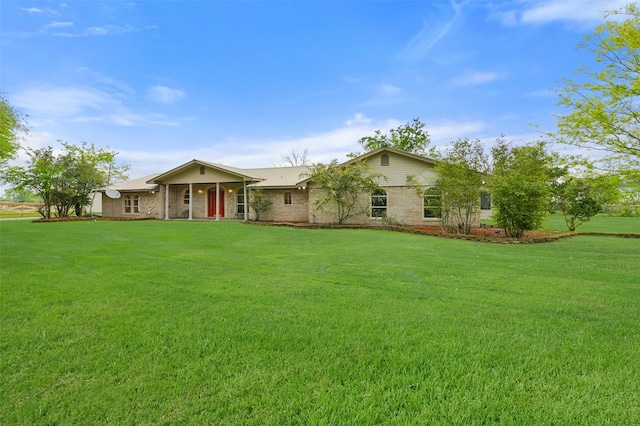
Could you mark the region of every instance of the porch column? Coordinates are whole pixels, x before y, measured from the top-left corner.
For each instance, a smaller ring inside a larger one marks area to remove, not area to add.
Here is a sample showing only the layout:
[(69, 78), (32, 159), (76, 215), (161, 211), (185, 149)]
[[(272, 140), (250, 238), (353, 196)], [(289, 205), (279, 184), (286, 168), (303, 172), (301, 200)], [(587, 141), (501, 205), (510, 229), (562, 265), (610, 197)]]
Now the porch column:
[(220, 199), (219, 194), (220, 186), (219, 182), (216, 182), (216, 219), (214, 220), (219, 221), (220, 215), (219, 216), (220, 206)]
[(247, 186), (246, 181), (243, 181), (243, 185), (244, 197), (243, 196), (244, 204), (244, 221), (247, 221), (248, 219), (248, 211)]
[(165, 218), (163, 219), (168, 220), (169, 218), (169, 184), (166, 184), (165, 187)]
[(191, 220), (193, 219), (192, 214), (193, 196), (194, 198), (193, 190), (193, 186), (191, 182), (189, 184), (189, 210), (188, 219)]

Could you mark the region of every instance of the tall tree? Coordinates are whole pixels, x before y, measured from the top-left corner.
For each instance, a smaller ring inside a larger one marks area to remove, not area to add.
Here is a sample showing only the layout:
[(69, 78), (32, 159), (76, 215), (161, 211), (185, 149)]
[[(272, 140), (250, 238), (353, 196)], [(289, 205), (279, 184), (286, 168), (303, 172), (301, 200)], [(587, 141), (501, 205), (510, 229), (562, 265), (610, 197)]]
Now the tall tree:
[(102, 187), (107, 186), (114, 182), (126, 179), (129, 166), (116, 163), (118, 152), (112, 151), (107, 148), (101, 148), (83, 141), (80, 145), (74, 145), (63, 141), (59, 141), (64, 148), (61, 160), (66, 157), (67, 166), (64, 178), (69, 181), (74, 193), (73, 200), (77, 215), (83, 214), (78, 209), (84, 206), (92, 206), (92, 193)]
[(445, 227), (461, 230), (468, 235), (472, 225), (477, 216), (480, 205), (481, 193), (488, 178), (487, 174), (489, 165), (488, 157), (484, 152), (484, 147), (480, 140), (470, 140), (466, 138), (455, 141), (445, 150), (436, 167), (439, 177), (436, 189), (440, 195), (441, 207), (446, 214), (442, 215), (443, 219), (452, 223), (444, 223)]
[(550, 208), (552, 188), (553, 183), (565, 172), (563, 168), (558, 166), (558, 159), (547, 152), (545, 143), (541, 142), (534, 144), (522, 146), (511, 146), (503, 140), (498, 140), (497, 144), (491, 149), (494, 161), (492, 179), (492, 200), (494, 211), (494, 219), (498, 226), (505, 230), (507, 236), (519, 238), (523, 236), (524, 231), (539, 229)]
[(557, 116), (557, 134), (548, 134), (559, 142), (598, 151), (602, 151), (607, 155), (607, 159), (619, 162), (628, 169), (637, 170), (640, 166), (640, 111), (638, 107), (640, 100), (640, 11), (637, 5), (631, 4), (621, 9), (610, 12), (604, 18), (627, 16), (625, 20), (609, 20), (595, 29), (592, 35), (586, 36), (578, 47), (593, 55), (597, 68), (583, 66), (577, 70), (575, 79), (562, 79), (563, 86), (557, 91), (559, 95), (559, 105), (567, 108), (570, 112)]
[[(389, 131), (388, 133), (384, 133), (380, 130), (376, 130), (373, 136), (367, 136), (362, 138), (358, 141), (365, 151), (368, 152), (383, 147), (391, 147), (416, 154), (435, 157), (436, 153), (435, 149), (430, 146), (431, 139), (428, 131), (424, 129), (425, 124), (421, 122), (419, 118), (414, 118), (411, 123), (407, 123)], [(355, 152), (348, 155), (351, 157), (357, 157), (361, 153)]]
[(16, 189), (29, 191), (35, 193), (42, 199), (44, 206), (42, 212), (43, 217), (50, 218), (54, 207), (56, 215), (61, 217), (68, 216), (70, 211), (74, 209), (77, 216), (82, 214), (81, 207), (90, 204), (89, 194), (101, 187), (109, 185), (116, 179), (124, 179), (129, 166), (116, 164), (115, 160), (117, 153), (106, 149), (98, 148), (85, 142), (78, 146), (61, 141), (64, 149), (57, 155), (52, 147), (48, 147), (40, 149), (27, 149), (30, 160), (28, 166), (16, 166), (8, 168), (3, 180), (15, 186)]
[(52, 213), (52, 208), (55, 202), (54, 197), (54, 192), (63, 170), (57, 160), (56, 156), (52, 147), (37, 149), (28, 149), (27, 153), (30, 157), (28, 165), (24, 167), (20, 166), (10, 167), (4, 176), (2, 181), (12, 184), (18, 190), (25, 190), (38, 195), (43, 202), (43, 206), (39, 213), (45, 218), (50, 218)]
[(10, 105), (4, 94), (0, 93), (0, 164), (4, 164), (8, 160), (14, 158), (20, 146), (19, 142), (21, 135), (28, 132), (25, 116)]
[(352, 217), (365, 213), (368, 207), (358, 208), (358, 201), (363, 194), (370, 194), (380, 189), (377, 181), (382, 178), (383, 174), (371, 172), (367, 163), (361, 161), (347, 164), (339, 164), (336, 159), (327, 164), (315, 164), (307, 175), (313, 183), (324, 189), (314, 201), (315, 208), (321, 210), (330, 210), (335, 216), (337, 223), (342, 224)]

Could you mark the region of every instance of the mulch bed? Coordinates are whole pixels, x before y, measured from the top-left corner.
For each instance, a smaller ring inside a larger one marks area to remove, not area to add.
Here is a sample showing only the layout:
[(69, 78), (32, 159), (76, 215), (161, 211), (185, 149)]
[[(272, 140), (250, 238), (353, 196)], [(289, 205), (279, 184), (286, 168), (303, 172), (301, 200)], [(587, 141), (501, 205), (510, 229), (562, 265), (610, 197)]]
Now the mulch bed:
[(504, 231), (498, 228), (482, 227), (475, 227), (471, 229), (471, 234), (467, 235), (456, 233), (447, 232), (444, 228), (437, 226), (393, 226), (346, 225), (328, 224), (319, 224), (292, 222), (259, 222), (251, 221), (246, 223), (255, 225), (270, 226), (281, 226), (301, 228), (322, 229), (369, 229), (388, 230), (398, 232), (435, 236), (445, 238), (461, 239), (475, 241), (509, 244), (536, 243), (556, 241), (561, 238), (576, 235), (576, 233), (563, 233), (548, 231), (527, 231), (523, 237), (518, 239), (506, 237)]

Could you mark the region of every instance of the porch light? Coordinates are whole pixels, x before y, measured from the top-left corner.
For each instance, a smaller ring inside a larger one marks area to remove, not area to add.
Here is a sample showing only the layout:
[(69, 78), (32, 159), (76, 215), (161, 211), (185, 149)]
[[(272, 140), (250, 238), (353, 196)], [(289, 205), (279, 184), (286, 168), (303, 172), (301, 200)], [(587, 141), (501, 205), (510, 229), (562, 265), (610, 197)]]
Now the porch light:
[(201, 189), (200, 188), (197, 192), (200, 194), (202, 194), (204, 191)]
[(228, 189), (229, 194), (230, 193), (233, 193), (233, 189)]

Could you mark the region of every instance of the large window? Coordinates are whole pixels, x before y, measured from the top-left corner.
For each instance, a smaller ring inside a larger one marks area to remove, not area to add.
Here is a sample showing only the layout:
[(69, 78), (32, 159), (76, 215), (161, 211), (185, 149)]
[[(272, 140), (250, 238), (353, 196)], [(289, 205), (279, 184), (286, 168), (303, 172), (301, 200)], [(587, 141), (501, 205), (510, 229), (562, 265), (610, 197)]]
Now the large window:
[(184, 191), (183, 200), (183, 204), (188, 205), (190, 200), (190, 193), (189, 189), (187, 189)]
[(243, 188), (240, 188), (237, 192), (237, 213), (240, 215), (244, 215), (245, 211), (245, 196)]
[(133, 199), (133, 212), (136, 213), (140, 213), (140, 197), (139, 195), (135, 195)]
[(483, 192), (481, 195), (480, 202), (480, 206), (481, 210), (491, 210), (491, 194), (487, 193), (488, 192)]
[(284, 204), (287, 205), (291, 205), (292, 203), (292, 193), (290, 192), (284, 192)]
[(434, 187), (430, 187), (425, 190), (423, 204), (424, 208), (423, 218), (440, 218), (442, 214), (441, 209), (441, 198), (438, 190)]
[(127, 213), (131, 213), (131, 197), (128, 195), (127, 194), (124, 198), (124, 212)]
[(379, 190), (374, 192), (371, 196), (371, 217), (377, 218), (378, 217), (386, 217), (388, 204), (387, 193), (383, 190)]

